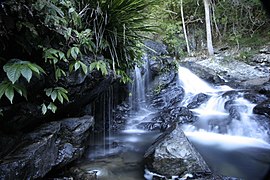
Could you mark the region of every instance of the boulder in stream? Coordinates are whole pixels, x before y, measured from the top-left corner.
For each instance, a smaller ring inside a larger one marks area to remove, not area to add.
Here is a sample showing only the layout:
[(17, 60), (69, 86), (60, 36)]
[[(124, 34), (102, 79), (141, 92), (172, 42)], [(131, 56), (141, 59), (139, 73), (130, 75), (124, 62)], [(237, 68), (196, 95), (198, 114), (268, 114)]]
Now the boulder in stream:
[(152, 172), (168, 177), (175, 176), (183, 176), (190, 173), (193, 177), (204, 178), (206, 179), (212, 175), (211, 171), (208, 166), (204, 160), (187, 138), (179, 125), (175, 124), (169, 128), (166, 132), (158, 138), (146, 152), (144, 156), (146, 165), (148, 169)]

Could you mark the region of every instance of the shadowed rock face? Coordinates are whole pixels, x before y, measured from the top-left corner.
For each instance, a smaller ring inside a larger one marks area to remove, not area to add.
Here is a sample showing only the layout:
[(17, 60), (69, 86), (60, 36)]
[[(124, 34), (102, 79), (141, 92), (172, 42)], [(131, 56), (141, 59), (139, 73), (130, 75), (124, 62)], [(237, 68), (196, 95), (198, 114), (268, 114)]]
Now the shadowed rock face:
[(169, 128), (164, 134), (159, 137), (156, 141), (147, 151), (144, 156), (147, 167), (150, 171), (169, 177), (174, 176), (180, 176), (184, 175), (188, 173), (194, 176), (208, 177), (212, 173), (203, 159), (186, 137), (181, 129), (179, 125), (175, 124), (175, 125)]
[(90, 128), (92, 127), (94, 122), (93, 117), (89, 116), (84, 116), (79, 118), (70, 118), (57, 122), (53, 122), (43, 125), (35, 131), (28, 134), (22, 137), (20, 143), (8, 154), (1, 159), (0, 164), (0, 179), (8, 179), (12, 180), (21, 179), (33, 179), (37, 178), (42, 177), (53, 168), (57, 167), (61, 167), (67, 164), (80, 157), (84, 151), (85, 147), (84, 143), (90, 132)]

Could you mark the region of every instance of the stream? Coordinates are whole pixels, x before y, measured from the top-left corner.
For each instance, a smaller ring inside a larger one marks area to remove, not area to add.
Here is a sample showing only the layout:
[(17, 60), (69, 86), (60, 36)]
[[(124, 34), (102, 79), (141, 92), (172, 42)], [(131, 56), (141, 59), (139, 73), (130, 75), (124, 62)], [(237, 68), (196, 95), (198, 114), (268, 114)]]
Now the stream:
[[(262, 180), (269, 169), (270, 165), (270, 148), (269, 129), (260, 125), (259, 120), (252, 112), (254, 105), (243, 97), (243, 92), (231, 88), (227, 86), (212, 86), (202, 80), (186, 68), (179, 67), (179, 84), (185, 91), (185, 95), (183, 100), (179, 106), (188, 106), (196, 95), (202, 93), (208, 96), (208, 100), (197, 107), (191, 109), (198, 118), (196, 122), (192, 124), (185, 124), (182, 128), (188, 138), (203, 157), (213, 172), (226, 176), (241, 178), (248, 180)], [(151, 115), (155, 113), (155, 109), (149, 107), (149, 102), (147, 102), (146, 94), (150, 76), (147, 65), (145, 65), (143, 74), (141, 69), (135, 67), (134, 76), (134, 81), (130, 89), (131, 95), (129, 99), (129, 105), (131, 109), (124, 129), (118, 132), (95, 134), (90, 141), (91, 145), (87, 152), (87, 156), (76, 166), (78, 166), (88, 172), (96, 172), (98, 179), (111, 180), (131, 180), (150, 179), (143, 176), (146, 171), (143, 162), (143, 155), (152, 142), (161, 134), (159, 131), (149, 131), (140, 128), (139, 124), (151, 121)]]

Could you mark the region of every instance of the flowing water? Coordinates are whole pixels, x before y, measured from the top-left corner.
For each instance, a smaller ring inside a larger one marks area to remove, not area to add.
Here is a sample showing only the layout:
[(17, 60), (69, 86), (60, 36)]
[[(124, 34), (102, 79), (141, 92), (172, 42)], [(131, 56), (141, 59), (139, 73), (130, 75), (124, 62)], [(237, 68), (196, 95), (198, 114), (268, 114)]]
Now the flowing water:
[[(184, 132), (201, 154), (209, 165), (211, 169), (220, 174), (227, 176), (237, 177), (249, 180), (259, 180), (263, 178), (269, 169), (270, 165), (270, 158), (269, 129), (260, 126), (257, 122), (259, 119), (252, 113), (253, 107), (256, 105), (243, 98), (243, 93), (234, 90), (227, 86), (223, 86), (215, 87), (211, 86), (199, 78), (186, 68), (179, 67), (179, 79), (181, 84), (185, 91), (185, 97), (182, 104), (186, 105), (191, 102), (192, 98), (198, 93), (202, 93), (206, 94), (210, 97), (208, 101), (197, 108), (192, 110), (200, 119), (192, 125), (187, 125), (183, 126)], [(230, 91), (237, 95), (231, 96), (225, 94)], [(232, 106), (235, 114), (231, 114), (229, 108)]]
[[(180, 105), (187, 106), (196, 94), (203, 93), (209, 96), (208, 101), (202, 104), (197, 108), (192, 110), (199, 120), (191, 125), (184, 125), (183, 130), (189, 139), (202, 155), (213, 171), (226, 176), (238, 177), (249, 180), (261, 180), (269, 169), (270, 159), (269, 130), (261, 126), (257, 123), (258, 119), (252, 112), (252, 108), (256, 105), (243, 98), (243, 93), (226, 86), (212, 86), (202, 80), (187, 69), (179, 67), (179, 75), (180, 85), (185, 89), (185, 96)], [(108, 131), (104, 131), (100, 136), (94, 135), (91, 141), (92, 145), (89, 150), (88, 156), (79, 165), (82, 170), (89, 172), (95, 172), (99, 179), (106, 180), (139, 180), (144, 179), (144, 166), (142, 162), (143, 155), (152, 142), (158, 137), (159, 132), (149, 132), (139, 128), (139, 123), (147, 123), (154, 112), (148, 108), (148, 103), (146, 93), (149, 82), (149, 66), (147, 62), (142, 68), (136, 67), (133, 73), (133, 77), (134, 81), (130, 87), (130, 91), (129, 104), (131, 108), (125, 127), (122, 131), (115, 133)], [(112, 95), (113, 90), (111, 90), (103, 96), (103, 100), (108, 99), (98, 107), (104, 111), (98, 113), (102, 115), (104, 129), (110, 129), (112, 119), (112, 113), (104, 113), (114, 107)], [(151, 176), (151, 171), (147, 174)]]
[[(101, 135), (93, 134), (91, 141), (90, 139), (91, 145), (88, 151), (88, 155), (78, 166), (86, 172), (95, 172), (98, 178), (102, 180), (139, 180), (144, 179), (144, 174), (143, 155), (152, 142), (159, 136), (159, 132), (150, 132), (137, 127), (140, 123), (150, 121), (147, 117), (154, 113), (147, 108), (148, 104), (146, 94), (150, 77), (149, 65), (147, 61), (142, 68), (136, 67), (132, 75), (134, 80), (130, 87), (129, 105), (131, 110), (128, 115), (127, 121), (124, 129), (118, 132), (113, 133), (109, 131), (105, 131), (100, 134)], [(104, 115), (105, 119), (103, 117), (104, 127), (105, 129), (106, 123), (111, 121), (110, 117)], [(109, 110), (105, 107), (112, 106), (108, 104), (113, 100), (104, 103), (104, 110)]]

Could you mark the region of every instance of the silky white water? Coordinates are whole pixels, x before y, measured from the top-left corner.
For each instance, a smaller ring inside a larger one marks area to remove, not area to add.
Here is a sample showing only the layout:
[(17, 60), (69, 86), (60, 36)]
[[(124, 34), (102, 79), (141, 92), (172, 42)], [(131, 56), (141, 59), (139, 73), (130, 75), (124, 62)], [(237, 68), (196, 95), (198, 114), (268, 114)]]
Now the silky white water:
[[(141, 67), (136, 67), (132, 73), (133, 81), (130, 87), (130, 92), (129, 101), (130, 111), (122, 116), (126, 116), (125, 127), (117, 132), (112, 133), (108, 136), (104, 137), (104, 134), (100, 135), (100, 139), (90, 140), (93, 144), (90, 146), (88, 155), (85, 162), (82, 162), (80, 167), (87, 172), (95, 172), (98, 179), (109, 180), (136, 180), (143, 179), (144, 169), (143, 160), (143, 156), (146, 150), (155, 139), (159, 136), (160, 132), (146, 130), (139, 125), (142, 123), (147, 123), (151, 121), (151, 115), (153, 112), (148, 109), (148, 104), (146, 94), (150, 76), (149, 64), (146, 60), (146, 64)], [(108, 104), (104, 104), (105, 107)]]
[[(182, 105), (184, 106), (188, 105), (196, 94), (201, 93), (207, 94), (210, 98), (207, 102), (202, 104), (197, 109), (191, 109), (198, 118), (199, 120), (190, 125), (184, 125), (183, 128), (184, 132), (202, 155), (211, 168), (218, 173), (228, 176), (238, 177), (250, 180), (259, 179), (257, 180), (263, 179), (269, 168), (270, 162), (270, 148), (268, 130), (258, 124), (252, 111), (255, 105), (243, 98), (243, 93), (237, 93), (237, 91), (227, 86), (220, 86), (216, 87), (210, 85), (198, 77), (189, 70), (179, 66), (179, 78), (180, 84), (185, 91), (185, 96)], [(226, 91), (234, 91), (236, 95), (232, 96), (226, 95)], [(230, 102), (228, 108), (226, 108), (226, 103)], [(230, 109), (231, 106), (235, 109)]]

